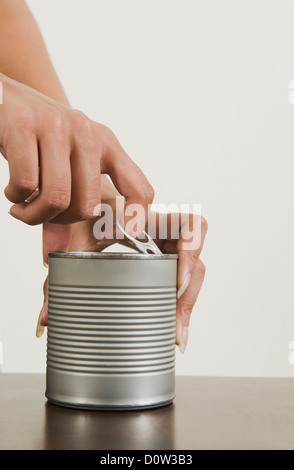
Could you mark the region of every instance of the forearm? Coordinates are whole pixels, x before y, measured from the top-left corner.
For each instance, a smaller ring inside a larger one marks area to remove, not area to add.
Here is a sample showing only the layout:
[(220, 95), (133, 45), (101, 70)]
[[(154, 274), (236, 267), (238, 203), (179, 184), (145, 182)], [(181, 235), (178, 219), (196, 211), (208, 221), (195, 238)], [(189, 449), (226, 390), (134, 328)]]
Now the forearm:
[(66, 105), (70, 105), (53, 66), (39, 28), (25, 1), (23, 0), (0, 0), (0, 72), (7, 76), (27, 85), (35, 89), (49, 97)]
[[(69, 102), (57, 75), (50, 58), (45, 44), (38, 26), (33, 16), (24, 0), (0, 0), (0, 73), (15, 80), (33, 88), (56, 101), (69, 106)], [(105, 194), (107, 198), (119, 194), (104, 175), (102, 175), (102, 194)]]

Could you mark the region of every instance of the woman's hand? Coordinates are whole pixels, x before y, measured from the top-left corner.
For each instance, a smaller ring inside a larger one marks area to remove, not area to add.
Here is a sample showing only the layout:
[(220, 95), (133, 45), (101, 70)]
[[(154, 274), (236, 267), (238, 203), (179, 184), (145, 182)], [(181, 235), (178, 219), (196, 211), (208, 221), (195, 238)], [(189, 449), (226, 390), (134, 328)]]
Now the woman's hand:
[(28, 224), (33, 225), (50, 222), (62, 224), (55, 232), (55, 245), (50, 249), (66, 249), (70, 238), (69, 227), (63, 225), (93, 218), (95, 210), (101, 199), (101, 173), (109, 174), (116, 188), (126, 198), (126, 206), (134, 202), (139, 203), (146, 208), (153, 198), (153, 190), (150, 184), (139, 168), (128, 156), (110, 129), (90, 119), (82, 113), (51, 99), (29, 87), (0, 74), (3, 90), (3, 102), (0, 106), (0, 150), (7, 160), (9, 165), (10, 179), (5, 191), (6, 198), (14, 204), (9, 211), (12, 216)]
[[(177, 285), (178, 289), (177, 298), (176, 337), (176, 343), (183, 354), (187, 345), (188, 335), (188, 328), (193, 307), (196, 301), (204, 279), (205, 273), (205, 267), (203, 263), (200, 259), (200, 255), (207, 231), (207, 223), (204, 218), (193, 214), (183, 216), (179, 213), (179, 218), (181, 230), (178, 237), (175, 237), (172, 230), (172, 218), (171, 213), (167, 216), (157, 213), (148, 213), (156, 225), (156, 234), (161, 224), (167, 223), (167, 235), (165, 239), (153, 239), (157, 244), (163, 253), (178, 253), (178, 274)], [(107, 240), (106, 243), (98, 243), (93, 233), (93, 221), (86, 221), (72, 225), (72, 236), (69, 248), (70, 251), (100, 251), (107, 246), (113, 244), (117, 240)], [(36, 331), (37, 336), (41, 336), (47, 323), (48, 296), (46, 279), (44, 286), (44, 304), (41, 310)], [(186, 235), (186, 227), (191, 231), (190, 242), (193, 238), (193, 243), (189, 246), (189, 241)], [(111, 199), (106, 196), (107, 201), (111, 204)], [(115, 202), (111, 205), (115, 210)]]
[(163, 253), (178, 253), (178, 273), (177, 284), (178, 290), (177, 294), (176, 343), (179, 347), (180, 351), (184, 354), (188, 339), (188, 330), (191, 314), (199, 294), (205, 275), (205, 266), (200, 258), (208, 227), (207, 221), (199, 215), (193, 214), (178, 214), (180, 224), (180, 230), (178, 238), (172, 232), (173, 216), (169, 213), (166, 220), (166, 215), (161, 214), (157, 214), (158, 227), (162, 218), (167, 221), (167, 236), (166, 240), (159, 239), (155, 240), (158, 246)]

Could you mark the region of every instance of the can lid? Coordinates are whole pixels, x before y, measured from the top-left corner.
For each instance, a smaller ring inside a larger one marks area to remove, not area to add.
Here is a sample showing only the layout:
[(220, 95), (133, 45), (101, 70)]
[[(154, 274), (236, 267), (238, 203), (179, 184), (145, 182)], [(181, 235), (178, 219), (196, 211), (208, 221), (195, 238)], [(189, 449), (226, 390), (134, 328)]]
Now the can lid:
[(123, 260), (130, 259), (153, 260), (159, 260), (178, 259), (178, 254), (164, 254), (160, 255), (156, 254), (130, 253), (118, 252), (67, 252), (57, 251), (55, 252), (49, 252), (48, 254), (49, 258), (55, 258), (88, 259), (110, 259)]

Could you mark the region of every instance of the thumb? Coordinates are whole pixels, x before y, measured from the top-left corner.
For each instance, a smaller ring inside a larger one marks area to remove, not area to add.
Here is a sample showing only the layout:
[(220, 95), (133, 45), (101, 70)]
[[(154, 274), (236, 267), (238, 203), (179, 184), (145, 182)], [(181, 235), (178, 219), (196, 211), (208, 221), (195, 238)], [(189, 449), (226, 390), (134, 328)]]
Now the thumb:
[[(49, 222), (43, 223), (43, 259), (44, 263), (48, 264), (48, 252), (53, 251), (63, 251), (68, 250), (70, 244), (71, 238), (71, 225), (67, 225), (55, 224)], [(48, 276), (45, 281), (43, 289), (44, 293), (44, 302), (41, 310), (39, 316), (36, 331), (36, 336), (39, 337), (44, 333), (44, 328), (47, 324), (48, 306)]]
[(68, 250), (70, 244), (71, 238), (71, 224), (56, 224), (47, 222), (43, 224), (43, 261), (48, 265), (48, 253), (52, 251), (64, 251)]
[(48, 310), (48, 275), (43, 285), (44, 301), (44, 302), (39, 315), (36, 330), (36, 337), (38, 338), (42, 336), (44, 332), (44, 327), (47, 326)]

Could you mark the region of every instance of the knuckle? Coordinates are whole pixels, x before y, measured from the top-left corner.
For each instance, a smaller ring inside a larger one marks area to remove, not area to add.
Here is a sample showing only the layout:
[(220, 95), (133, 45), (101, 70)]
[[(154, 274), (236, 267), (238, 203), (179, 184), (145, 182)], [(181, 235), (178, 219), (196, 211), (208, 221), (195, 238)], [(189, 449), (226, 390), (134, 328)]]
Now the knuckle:
[(204, 279), (206, 271), (206, 268), (203, 262), (199, 259), (198, 260), (196, 268), (199, 274), (199, 276), (203, 279)]
[(117, 142), (117, 139), (113, 131), (108, 127), (104, 125), (100, 124), (99, 125), (100, 129), (102, 134), (103, 134), (105, 140), (111, 142)]
[(31, 194), (37, 187), (38, 183), (37, 179), (32, 177), (33, 176), (23, 176), (16, 179), (14, 179), (13, 184), (17, 189), (19, 191), (26, 194), (27, 196)]
[(54, 110), (49, 117), (48, 121), (51, 131), (55, 133), (55, 138), (59, 136), (59, 137), (63, 138), (66, 126), (65, 121), (65, 117), (63, 113), (58, 111)]
[(14, 125), (15, 127), (20, 129), (24, 134), (28, 133), (29, 135), (32, 131), (34, 126), (34, 121), (32, 113), (27, 109), (21, 107), (17, 109), (17, 111), (15, 115)]
[(149, 183), (147, 184), (146, 184), (142, 190), (142, 199), (148, 203), (150, 203), (151, 204), (153, 202), (155, 194), (155, 192), (151, 184)]
[(90, 200), (88, 201), (84, 204), (82, 204), (76, 209), (75, 214), (76, 218), (81, 221), (83, 220), (87, 220), (92, 219), (95, 215), (95, 210), (100, 202), (100, 200), (96, 199), (94, 200)]
[(196, 250), (191, 250), (191, 254), (190, 255), (192, 259), (192, 263), (197, 264), (198, 264), (199, 260), (200, 252), (201, 252), (201, 248), (197, 248)]
[(76, 135), (80, 135), (81, 136), (89, 142), (93, 141), (95, 136), (95, 130), (94, 125), (91, 119), (90, 119), (83, 113), (80, 111), (77, 110), (73, 111), (73, 119), (75, 131)]
[(120, 145), (113, 131), (108, 127), (104, 125), (100, 124), (98, 124), (99, 144), (100, 142), (101, 147), (102, 155), (104, 155), (108, 149), (117, 151), (120, 147)]
[(147, 199), (149, 203), (153, 202), (155, 194), (154, 188), (153, 188), (151, 184), (148, 185), (147, 194)]
[(58, 212), (59, 213), (64, 211), (69, 207), (70, 203), (70, 195), (66, 190), (62, 189), (56, 189), (52, 191), (51, 191), (47, 199), (47, 205), (50, 211), (54, 213)]
[(208, 229), (208, 223), (206, 219), (202, 216), (201, 217), (201, 229), (206, 233)]
[(191, 316), (194, 305), (191, 301), (186, 301), (184, 302), (181, 308), (181, 313), (182, 319), (183, 319), (185, 323), (189, 324), (190, 316)]

